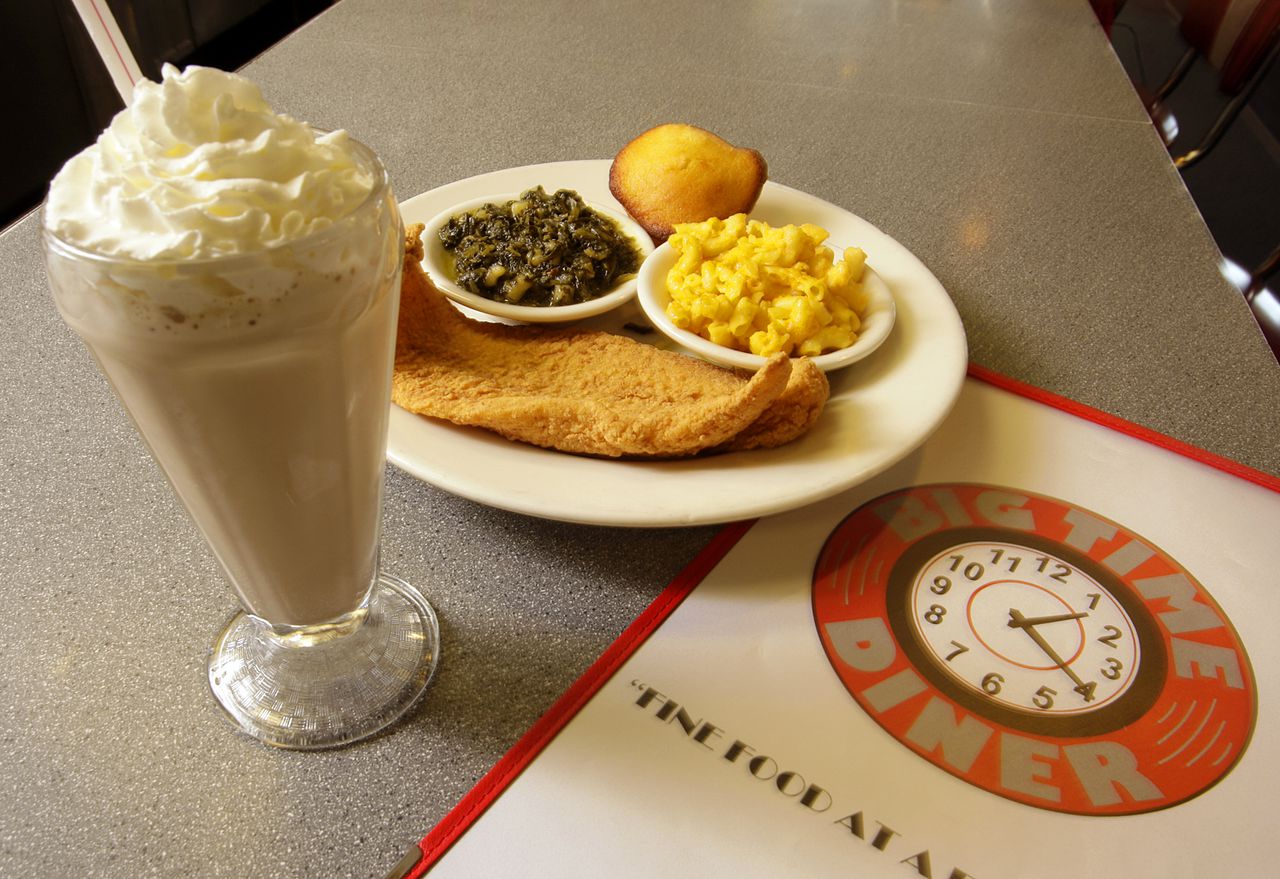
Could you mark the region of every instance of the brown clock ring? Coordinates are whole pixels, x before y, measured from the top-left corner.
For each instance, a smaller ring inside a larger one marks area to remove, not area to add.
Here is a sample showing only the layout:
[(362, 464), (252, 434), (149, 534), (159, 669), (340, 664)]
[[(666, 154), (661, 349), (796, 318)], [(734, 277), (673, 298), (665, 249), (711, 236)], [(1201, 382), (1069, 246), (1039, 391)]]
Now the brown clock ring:
[[(1155, 701), (1165, 681), (1167, 656), (1154, 619), (1114, 574), (1076, 550), (1032, 534), (1001, 528), (969, 527), (943, 530), (918, 541), (899, 558), (889, 575), (886, 599), (887, 618), (898, 642), (918, 670), (959, 704), (1025, 732), (1080, 738), (1116, 730), (1143, 716)], [(946, 625), (945, 611), (963, 589), (970, 596), (963, 626), (970, 635), (953, 638), (926, 637)], [(987, 638), (974, 633), (974, 604), (991, 604), (997, 613)], [(1068, 603), (1061, 594), (1071, 582), (1084, 579), (1081, 600)], [(1031, 681), (1016, 698), (1006, 668)], [(971, 682), (954, 669), (961, 662), (973, 669)], [(1098, 661), (1086, 669), (1085, 652), (1094, 647)], [(940, 571), (920, 583), (920, 571)], [(1118, 690), (1111, 699), (1099, 688)], [(983, 664), (983, 653), (998, 660)], [(943, 650), (930, 649), (941, 641)]]
[(948, 484), (919, 486), (882, 495), (851, 513), (830, 535), (818, 559), (812, 584), (816, 628), (834, 671), (860, 706), (895, 739), (935, 765), (987, 791), (1040, 808), (1091, 815), (1130, 814), (1164, 808), (1198, 795), (1227, 775), (1247, 746), (1257, 712), (1253, 673), (1235, 630), (1202, 585), (1158, 547), (1110, 519), (1057, 499), (999, 486)]

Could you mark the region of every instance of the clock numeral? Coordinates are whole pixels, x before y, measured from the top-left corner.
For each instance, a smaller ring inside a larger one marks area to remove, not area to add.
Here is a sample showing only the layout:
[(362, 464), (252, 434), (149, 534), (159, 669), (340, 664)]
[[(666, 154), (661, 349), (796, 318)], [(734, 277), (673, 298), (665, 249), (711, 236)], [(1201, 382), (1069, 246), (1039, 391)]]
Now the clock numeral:
[(964, 576), (972, 581), (976, 581), (982, 578), (985, 571), (984, 566), (979, 563), (975, 562), (966, 565), (963, 572)]
[(1037, 568), (1038, 572), (1044, 573), (1052, 561), (1055, 569), (1053, 573), (1049, 574), (1050, 579), (1065, 583), (1072, 570), (1068, 565), (1056, 561), (1046, 556), (1039, 556), (1035, 558), (1038, 563)]
[(1101, 675), (1111, 680), (1115, 680), (1119, 678), (1124, 667), (1121, 661), (1113, 657), (1108, 657), (1106, 660), (1108, 667), (1099, 671)]
[(1042, 709), (1048, 709), (1052, 707), (1054, 703), (1053, 696), (1057, 695), (1057, 691), (1045, 686), (1041, 686), (1032, 697), (1033, 704)]
[(992, 672), (983, 677), (981, 684), (983, 691), (991, 695), (995, 695), (1001, 692), (1004, 679), (999, 673)]
[(1093, 681), (1079, 684), (1072, 689), (1081, 695), (1085, 702), (1089, 702), (1094, 701), (1097, 683)]
[(952, 555), (948, 557), (951, 562), (950, 570), (953, 572), (958, 570), (959, 566), (964, 560), (964, 555)]
[(928, 622), (934, 625), (940, 624), (948, 609), (940, 605), (934, 604), (924, 613), (924, 619)]
[(1105, 644), (1114, 649), (1118, 646), (1117, 643), (1122, 636), (1121, 630), (1112, 625), (1106, 625), (1102, 627), (1107, 634), (1096, 639), (1100, 642)]
[(969, 648), (959, 642), (952, 640), (950, 643), (956, 647), (957, 649), (945, 656), (945, 660), (949, 662), (959, 655), (969, 651)]
[(936, 576), (929, 590), (938, 595), (944, 595), (949, 591), (952, 585), (950, 579), (944, 576)]
[(1101, 598), (1101, 595), (1097, 593), (1088, 593), (1087, 597), (1091, 599), (1089, 606), (1089, 610), (1093, 610), (1096, 609)]
[(991, 554), (991, 559), (990, 564), (995, 568), (1003, 558), (1007, 560), (1007, 570), (1014, 573), (1022, 560), (1020, 556), (1010, 555), (1006, 558), (1004, 548), (993, 548), (989, 550)]

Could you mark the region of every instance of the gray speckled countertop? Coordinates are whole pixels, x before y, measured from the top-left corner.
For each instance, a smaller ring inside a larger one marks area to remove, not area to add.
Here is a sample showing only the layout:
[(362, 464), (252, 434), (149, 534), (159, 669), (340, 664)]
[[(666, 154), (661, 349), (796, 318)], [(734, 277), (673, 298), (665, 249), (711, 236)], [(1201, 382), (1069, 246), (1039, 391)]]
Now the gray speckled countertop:
[[(773, 180), (822, 196), (872, 221), (917, 253), (947, 287), (965, 321), (973, 360), (1273, 474), (1280, 474), (1280, 373), (1240, 296), (1219, 276), (1217, 251), (1084, 0), (922, 3), (852, 0), (722, 3), (527, 2), (519, 4), (346, 0), (247, 66), (276, 107), (324, 127), (346, 127), (384, 156), (401, 198), (477, 173), (542, 161), (608, 157), (637, 132), (660, 121), (692, 121), (766, 154)], [(488, 509), (388, 470), (383, 554), (389, 569), (426, 590), (440, 614), (446, 661), (423, 706), (386, 736), (333, 753), (276, 753), (235, 734), (219, 718), (202, 679), (206, 645), (234, 604), (206, 550), (80, 344), (58, 319), (48, 295), (34, 216), (0, 235), (4, 321), (0, 323), (0, 448), (0, 581), (8, 610), (0, 619), (0, 875), (378, 877), (467, 790), (706, 542), (714, 529), (626, 530), (558, 524)]]

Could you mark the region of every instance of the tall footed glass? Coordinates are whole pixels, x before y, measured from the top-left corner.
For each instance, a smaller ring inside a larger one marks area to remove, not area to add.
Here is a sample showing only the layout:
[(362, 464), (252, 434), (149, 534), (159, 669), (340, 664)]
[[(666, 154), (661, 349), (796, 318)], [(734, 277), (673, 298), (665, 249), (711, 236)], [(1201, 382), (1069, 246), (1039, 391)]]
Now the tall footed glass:
[(410, 708), (430, 682), (438, 657), (438, 627), (430, 605), (415, 588), (379, 570), (378, 550), (390, 391), (403, 243), (400, 219), (385, 170), (371, 151), (353, 142), (356, 158), (374, 170), (378, 183), (361, 206), (320, 232), (258, 252), (202, 259), (139, 260), (104, 256), (72, 246), (45, 227), (44, 239), (51, 289), (62, 318), (80, 335), (215, 555), (242, 606), (215, 639), (208, 665), (209, 685), (220, 706), (240, 729), (268, 744), (290, 748), (324, 748), (348, 743), (380, 731)]

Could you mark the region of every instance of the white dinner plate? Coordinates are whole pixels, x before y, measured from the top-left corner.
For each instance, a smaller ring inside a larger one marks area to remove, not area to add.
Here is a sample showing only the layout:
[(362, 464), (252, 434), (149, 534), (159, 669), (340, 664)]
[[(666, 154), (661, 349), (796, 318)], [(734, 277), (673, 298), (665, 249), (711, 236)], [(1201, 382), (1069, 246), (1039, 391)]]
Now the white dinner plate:
[[(817, 423), (803, 438), (782, 447), (672, 461), (619, 461), (576, 456), (509, 441), (481, 429), (461, 427), (416, 415), (392, 405), (387, 456), (399, 468), (446, 491), (491, 506), (533, 516), (578, 523), (639, 527), (686, 526), (727, 522), (780, 512), (818, 501), (863, 482), (899, 461), (922, 443), (948, 414), (961, 388), (967, 365), (967, 344), (961, 320), (945, 290), (928, 269), (902, 245), (858, 216), (816, 197), (769, 181), (750, 215), (775, 225), (810, 222), (828, 229), (832, 239), (856, 244), (868, 253), (868, 262), (894, 293), (898, 317), (889, 338), (871, 357), (830, 375), (832, 396)], [(400, 205), (405, 223), (425, 222), (451, 204), (492, 193), (536, 186), (576, 189), (585, 199), (620, 208), (608, 189), (609, 160), (583, 160), (512, 168), (461, 180), (411, 198)], [(576, 325), (619, 332), (664, 347), (676, 346), (649, 326), (636, 302)]]

